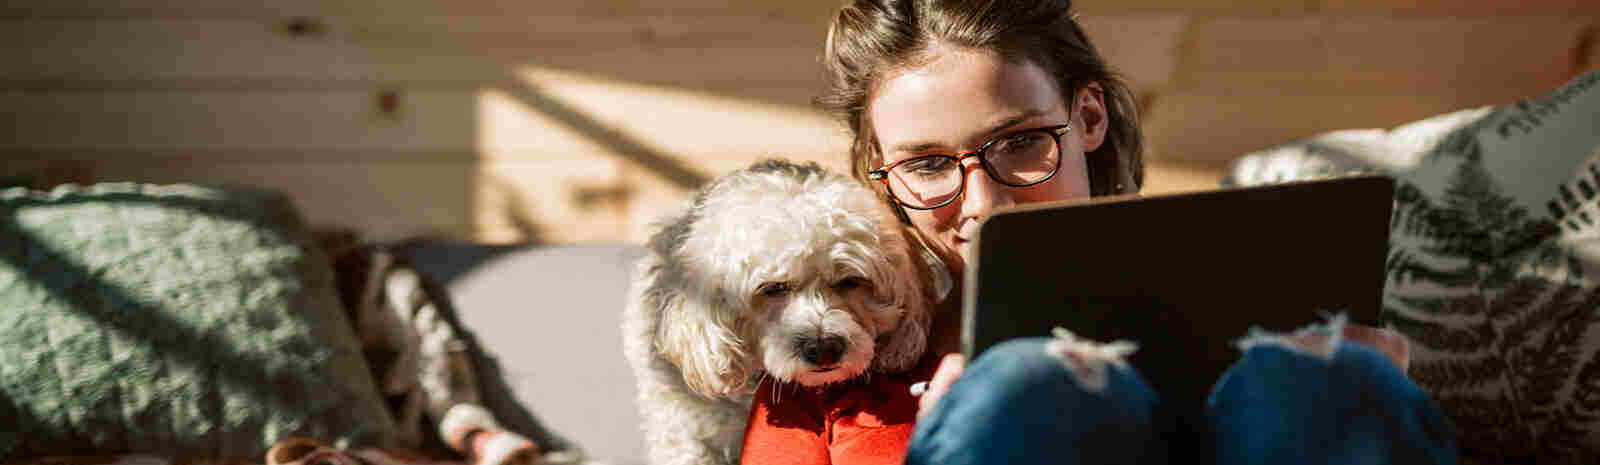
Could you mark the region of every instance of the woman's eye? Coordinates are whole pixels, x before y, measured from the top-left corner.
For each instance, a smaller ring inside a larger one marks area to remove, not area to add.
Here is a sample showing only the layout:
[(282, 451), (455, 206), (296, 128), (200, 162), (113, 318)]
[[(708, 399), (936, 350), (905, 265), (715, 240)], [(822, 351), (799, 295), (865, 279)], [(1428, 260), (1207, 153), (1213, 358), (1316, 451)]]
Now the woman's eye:
[(950, 166), (948, 160), (941, 158), (931, 158), (911, 162), (906, 164), (905, 170), (916, 175), (923, 176), (936, 175), (947, 171)]
[(791, 288), (787, 283), (777, 282), (764, 284), (758, 288), (758, 293), (763, 296), (768, 297), (780, 297), (789, 293)]
[(1042, 136), (1030, 133), (1013, 136), (1002, 140), (990, 149), (997, 155), (1012, 155), (1025, 154), (1039, 143)]
[(843, 291), (847, 291), (869, 286), (870, 286), (870, 282), (861, 277), (850, 277), (839, 281), (834, 284), (835, 288)]

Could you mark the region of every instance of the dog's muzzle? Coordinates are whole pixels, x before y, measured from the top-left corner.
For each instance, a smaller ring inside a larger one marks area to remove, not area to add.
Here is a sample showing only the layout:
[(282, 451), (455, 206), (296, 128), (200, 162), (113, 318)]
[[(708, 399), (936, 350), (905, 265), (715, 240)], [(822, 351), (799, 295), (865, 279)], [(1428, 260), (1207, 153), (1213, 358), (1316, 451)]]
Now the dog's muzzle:
[(795, 340), (795, 353), (799, 354), (808, 362), (816, 367), (829, 368), (839, 362), (848, 347), (847, 342), (843, 337), (830, 335), (821, 337), (800, 337)]

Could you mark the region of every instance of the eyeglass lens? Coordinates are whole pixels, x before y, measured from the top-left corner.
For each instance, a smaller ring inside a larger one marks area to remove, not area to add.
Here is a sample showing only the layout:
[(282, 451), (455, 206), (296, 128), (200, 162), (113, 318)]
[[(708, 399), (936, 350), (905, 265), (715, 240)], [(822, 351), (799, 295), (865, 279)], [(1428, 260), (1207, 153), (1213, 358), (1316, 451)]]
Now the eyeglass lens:
[[(979, 155), (989, 176), (1000, 183), (1013, 186), (1029, 185), (1047, 179), (1058, 166), (1059, 154), (1056, 137), (1047, 131), (1029, 131), (1006, 137), (986, 146)], [(962, 192), (964, 180), (964, 171), (954, 156), (927, 156), (902, 163), (889, 170), (889, 186), (892, 194), (900, 201), (916, 208), (926, 208), (943, 204)]]

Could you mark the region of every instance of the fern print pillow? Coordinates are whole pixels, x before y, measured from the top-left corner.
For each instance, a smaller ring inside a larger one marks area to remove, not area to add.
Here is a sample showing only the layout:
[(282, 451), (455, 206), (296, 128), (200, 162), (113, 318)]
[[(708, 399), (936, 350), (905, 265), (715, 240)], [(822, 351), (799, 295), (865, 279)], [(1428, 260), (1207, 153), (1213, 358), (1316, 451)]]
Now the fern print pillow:
[(1600, 71), (1581, 76), (1548, 96), (1508, 105), (1460, 111), (1389, 130), (1339, 131), (1240, 158), (1225, 183), (1251, 185), (1373, 171), (1394, 175), (1398, 183), (1386, 273), (1384, 323), (1406, 334), (1413, 344), (1410, 376), (1436, 399), (1456, 426), (1462, 457), (1467, 463), (1600, 463), (1600, 287), (1600, 110)]
[(1546, 97), (1493, 109), (1482, 118), (1450, 134), (1422, 157), (1416, 169), (1400, 174), (1387, 269), (1385, 321), (1411, 338), (1415, 344), (1411, 377), (1430, 392), (1456, 424), (1464, 457), (1499, 463), (1600, 463), (1600, 296), (1595, 284), (1600, 272), (1600, 214), (1596, 198), (1600, 178), (1600, 73), (1589, 73)]

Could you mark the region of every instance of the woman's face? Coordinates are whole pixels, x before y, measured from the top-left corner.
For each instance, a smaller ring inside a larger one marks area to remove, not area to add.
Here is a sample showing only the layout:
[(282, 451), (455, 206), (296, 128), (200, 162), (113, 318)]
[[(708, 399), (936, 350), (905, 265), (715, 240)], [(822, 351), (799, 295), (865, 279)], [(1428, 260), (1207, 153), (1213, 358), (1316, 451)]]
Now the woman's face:
[(979, 219), (1000, 207), (1036, 202), (1082, 198), (1090, 196), (1084, 153), (1100, 146), (1106, 130), (1105, 113), (1098, 86), (1091, 85), (1069, 101), (1044, 69), (1029, 61), (1011, 62), (988, 51), (947, 48), (934, 52), (931, 59), (885, 77), (866, 107), (883, 158), (881, 166), (930, 153), (951, 155), (971, 152), (990, 140), (1024, 130), (1071, 123), (1073, 129), (1060, 138), (1061, 168), (1049, 181), (1026, 187), (1010, 187), (992, 180), (975, 157), (962, 160), (966, 170), (964, 194), (947, 205), (931, 210), (905, 209), (915, 227), (955, 274), (963, 271), (968, 258), (968, 241), (975, 236)]

